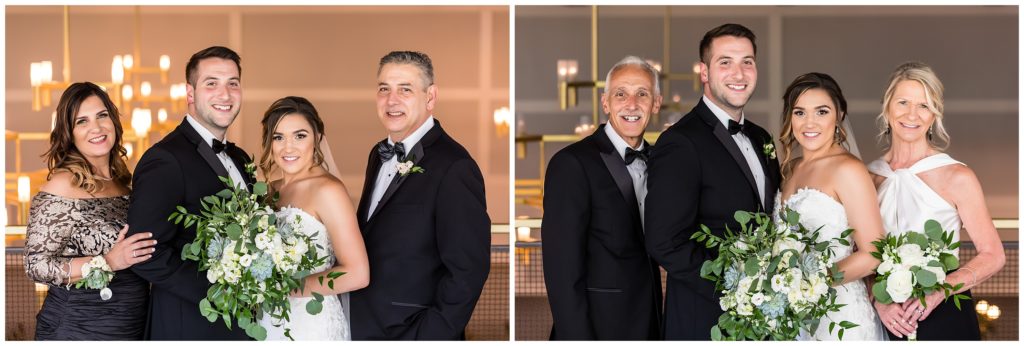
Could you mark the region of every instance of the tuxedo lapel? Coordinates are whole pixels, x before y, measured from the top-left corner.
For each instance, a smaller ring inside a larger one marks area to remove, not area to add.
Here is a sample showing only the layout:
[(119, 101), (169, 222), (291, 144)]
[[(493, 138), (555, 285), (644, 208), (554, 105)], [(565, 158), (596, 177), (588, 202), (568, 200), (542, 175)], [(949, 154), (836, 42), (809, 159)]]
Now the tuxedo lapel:
[(706, 124), (712, 127), (713, 136), (725, 147), (744, 174), (751, 188), (758, 200), (760, 200), (760, 195), (757, 191), (757, 185), (750, 168), (747, 163), (746, 159), (735, 141), (718, 119), (702, 101), (698, 105), (698, 111), (701, 118)]
[(232, 149), (227, 151), (228, 155), (242, 176), (245, 183), (246, 189), (251, 191), (251, 185), (256, 183), (255, 179), (250, 173), (246, 171), (246, 166), (250, 161), (243, 150), (234, 146)]
[(178, 126), (177, 130), (182, 132), (187, 139), (196, 146), (196, 150), (198, 153), (214, 171), (217, 176), (230, 177), (222, 162), (218, 159), (210, 146), (205, 143), (197, 131), (189, 124), (187, 120), (183, 120), (181, 125)]
[(368, 208), (371, 203), (372, 195), (378, 173), (382, 165), (379, 155), (377, 153), (376, 146), (371, 149), (367, 163), (367, 167), (362, 192), (358, 209), (358, 219), (362, 230), (365, 232), (367, 228), (363, 226), (368, 222), (369, 216), (369, 212)]
[(748, 120), (748, 124), (747, 128), (751, 129), (744, 132), (744, 133), (750, 140), (762, 169), (764, 175), (765, 185), (765, 189), (764, 193), (765, 199), (761, 201), (761, 205), (766, 211), (769, 204), (768, 198), (772, 198), (768, 192), (769, 191), (774, 191), (775, 187), (774, 187), (768, 167), (767, 159), (764, 153), (763, 146), (766, 141), (760, 134), (761, 130)]
[(599, 127), (590, 137), (596, 143), (602, 161), (611, 175), (624, 199), (630, 207), (631, 214), (639, 219), (638, 205), (632, 180), (624, 161), (616, 151), (614, 146), (607, 136), (603, 127), (609, 125), (605, 124)]

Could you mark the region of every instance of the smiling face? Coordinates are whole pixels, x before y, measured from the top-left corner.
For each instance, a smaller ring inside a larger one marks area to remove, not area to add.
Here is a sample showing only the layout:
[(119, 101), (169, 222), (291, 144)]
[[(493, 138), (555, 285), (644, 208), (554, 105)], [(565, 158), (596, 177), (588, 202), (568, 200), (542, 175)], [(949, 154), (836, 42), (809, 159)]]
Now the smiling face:
[(654, 93), (654, 81), (649, 73), (641, 67), (633, 65), (624, 65), (610, 76), (608, 83), (608, 92), (602, 95), (602, 103), (603, 111), (609, 115), (609, 124), (631, 147), (635, 148), (639, 145), (652, 113), (657, 112), (660, 108), (662, 96)]
[(198, 62), (196, 85), (187, 84), (187, 99), (189, 107), (189, 111), (199, 123), (209, 130), (218, 138), (222, 140), (228, 128), (239, 113), (242, 94), (239, 69), (233, 60), (219, 58), (208, 58)]
[(280, 119), (272, 136), (271, 148), (274, 162), (287, 175), (293, 175), (309, 169), (313, 166), (315, 141), (314, 130), (308, 121), (301, 115), (295, 113), (286, 115)]
[(435, 105), (437, 90), (435, 85), (426, 85), (426, 78), (418, 67), (412, 64), (394, 63), (388, 63), (381, 68), (378, 76), (377, 107), (378, 117), (394, 142), (402, 141), (417, 129), (429, 118)]
[(100, 98), (96, 94), (86, 98), (80, 106), (72, 121), (73, 126), (72, 130), (74, 145), (85, 158), (92, 162), (105, 162), (108, 158), (115, 141), (115, 127), (109, 112)]
[(797, 141), (803, 149), (805, 155), (822, 150), (828, 150), (834, 142), (837, 123), (839, 114), (829, 94), (824, 89), (809, 89), (798, 97), (791, 113), (791, 126), (792, 132)]
[(886, 109), (888, 123), (892, 130), (893, 138), (907, 142), (928, 141), (926, 136), (928, 129), (934, 124), (935, 116), (929, 106), (925, 88), (919, 81), (905, 80), (897, 83), (892, 97)]
[(704, 89), (704, 94), (720, 108), (726, 111), (733, 119), (738, 121), (743, 108), (751, 96), (756, 86), (757, 78), (757, 72), (754, 48), (750, 40), (746, 38), (734, 36), (721, 36), (713, 39), (709, 51), (710, 61), (701, 64), (701, 79)]

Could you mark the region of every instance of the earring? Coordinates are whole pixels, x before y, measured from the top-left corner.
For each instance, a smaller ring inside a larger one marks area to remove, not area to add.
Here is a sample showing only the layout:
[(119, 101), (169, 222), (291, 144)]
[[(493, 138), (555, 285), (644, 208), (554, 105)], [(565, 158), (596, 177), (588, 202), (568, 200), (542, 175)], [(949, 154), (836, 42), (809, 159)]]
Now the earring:
[(884, 134), (889, 135), (891, 134), (891, 126), (889, 125), (887, 125), (887, 127), (884, 133)]
[(929, 129), (927, 133), (927, 140), (930, 141), (931, 141), (933, 137), (934, 127), (929, 127)]

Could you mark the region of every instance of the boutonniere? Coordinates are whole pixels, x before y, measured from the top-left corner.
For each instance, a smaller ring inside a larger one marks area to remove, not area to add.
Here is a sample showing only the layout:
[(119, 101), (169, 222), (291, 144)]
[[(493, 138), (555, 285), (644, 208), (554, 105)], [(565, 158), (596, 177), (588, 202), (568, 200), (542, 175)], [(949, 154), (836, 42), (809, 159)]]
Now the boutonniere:
[(422, 167), (414, 165), (414, 157), (410, 156), (404, 161), (400, 161), (397, 165), (398, 173), (403, 177), (411, 173), (425, 173), (425, 171)]
[(773, 140), (770, 137), (769, 139), (763, 146), (763, 153), (770, 159), (776, 159), (776, 155), (775, 148)]

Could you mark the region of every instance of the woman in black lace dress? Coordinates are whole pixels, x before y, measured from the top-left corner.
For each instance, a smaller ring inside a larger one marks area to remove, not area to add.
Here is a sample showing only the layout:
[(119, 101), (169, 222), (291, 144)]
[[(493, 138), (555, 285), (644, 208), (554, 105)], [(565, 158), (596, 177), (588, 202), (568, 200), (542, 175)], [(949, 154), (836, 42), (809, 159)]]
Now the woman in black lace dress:
[[(29, 215), (25, 260), (26, 273), (34, 281), (47, 284), (50, 290), (37, 317), (35, 340), (139, 340), (143, 338), (149, 290), (148, 283), (125, 268), (148, 259), (155, 243), (146, 232), (125, 239), (129, 188), (131, 176), (124, 159), (126, 152), (121, 143), (123, 132), (118, 112), (106, 93), (94, 83), (73, 83), (62, 95), (58, 105), (55, 126), (50, 138), (51, 147), (45, 155), (49, 171), (48, 180), (32, 200)], [(104, 261), (115, 273), (102, 297), (100, 289), (74, 288), (75, 284), (83, 278), (83, 268), (90, 269)]]

